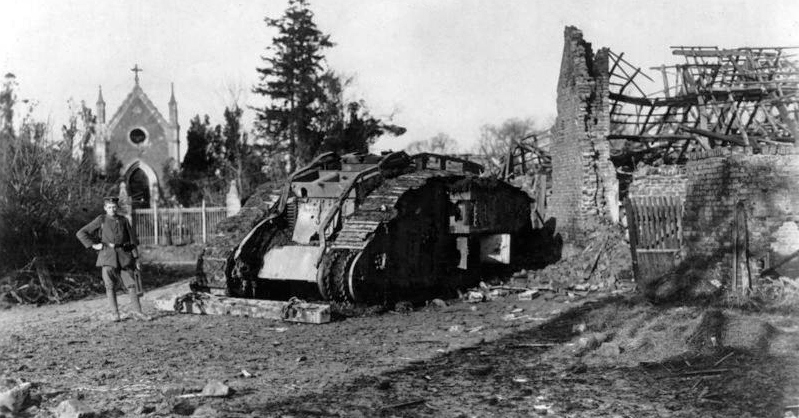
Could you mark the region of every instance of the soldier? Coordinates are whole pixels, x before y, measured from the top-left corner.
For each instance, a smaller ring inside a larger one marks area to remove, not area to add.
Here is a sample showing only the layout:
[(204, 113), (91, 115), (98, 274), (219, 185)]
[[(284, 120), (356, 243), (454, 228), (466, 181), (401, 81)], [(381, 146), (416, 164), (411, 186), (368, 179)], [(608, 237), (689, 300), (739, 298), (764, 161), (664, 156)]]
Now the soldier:
[(126, 218), (117, 214), (118, 208), (118, 197), (105, 197), (104, 202), (105, 214), (100, 215), (82, 228), (76, 233), (77, 237), (86, 248), (90, 247), (99, 251), (96, 266), (101, 267), (101, 272), (105, 287), (107, 296), (113, 315), (113, 321), (117, 322), (121, 320), (116, 297), (115, 283), (121, 279), (128, 292), (133, 310), (132, 315), (141, 320), (150, 320), (151, 318), (143, 313), (139, 299), (140, 285), (134, 277), (135, 270), (140, 268), (137, 249), (138, 241), (135, 232)]

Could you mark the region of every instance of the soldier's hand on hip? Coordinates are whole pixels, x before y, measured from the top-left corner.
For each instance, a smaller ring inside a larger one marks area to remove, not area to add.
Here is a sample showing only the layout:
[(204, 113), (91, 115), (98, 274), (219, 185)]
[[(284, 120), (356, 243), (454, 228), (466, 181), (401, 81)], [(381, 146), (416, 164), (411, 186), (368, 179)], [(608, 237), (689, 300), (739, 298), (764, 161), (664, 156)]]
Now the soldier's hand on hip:
[(103, 246), (103, 244), (101, 243), (97, 243), (92, 245), (92, 248), (96, 250), (102, 250)]

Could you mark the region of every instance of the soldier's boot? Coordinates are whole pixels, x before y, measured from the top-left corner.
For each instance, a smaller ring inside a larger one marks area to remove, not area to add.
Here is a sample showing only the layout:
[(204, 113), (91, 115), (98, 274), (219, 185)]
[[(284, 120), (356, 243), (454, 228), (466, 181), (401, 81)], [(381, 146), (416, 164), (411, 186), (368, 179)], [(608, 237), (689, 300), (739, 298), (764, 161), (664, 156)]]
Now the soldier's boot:
[(128, 292), (133, 310), (132, 314), (135, 318), (139, 320), (148, 321), (152, 319), (150, 316), (143, 313), (141, 305), (139, 298), (138, 292), (135, 286), (128, 287)]

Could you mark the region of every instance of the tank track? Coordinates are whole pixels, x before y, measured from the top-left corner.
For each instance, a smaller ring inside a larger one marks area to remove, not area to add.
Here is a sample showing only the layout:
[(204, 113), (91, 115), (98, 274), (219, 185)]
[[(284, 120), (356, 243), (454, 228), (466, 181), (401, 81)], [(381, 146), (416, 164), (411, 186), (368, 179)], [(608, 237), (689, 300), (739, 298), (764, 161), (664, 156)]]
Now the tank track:
[(324, 256), (322, 269), (324, 269), (323, 282), (324, 292), (323, 296), (325, 299), (343, 304), (352, 304), (354, 301), (349, 291), (348, 278), (348, 271), (350, 263), (357, 255), (356, 251), (345, 249), (336, 249), (330, 251)]
[(453, 176), (450, 172), (434, 170), (425, 170), (402, 175), (386, 180), (366, 197), (354, 212), (343, 220), (342, 227), (333, 238), (324, 257), (321, 267), (323, 271), (322, 279), (324, 291), (323, 297), (334, 302), (347, 305), (355, 302), (354, 295), (351, 294), (349, 286), (349, 274), (350, 264), (358, 254), (365, 250), (380, 227), (395, 218), (398, 214), (395, 206), (401, 197), (410, 190), (422, 187), (432, 178)]
[(387, 180), (368, 195), (353, 213), (345, 218), (342, 227), (330, 245), (331, 250), (344, 249), (362, 251), (369, 243), (371, 238), (381, 225), (385, 224), (397, 216), (396, 205), (400, 198), (410, 190), (422, 187), (432, 178), (458, 176), (446, 171), (430, 170), (424, 170), (402, 175)]

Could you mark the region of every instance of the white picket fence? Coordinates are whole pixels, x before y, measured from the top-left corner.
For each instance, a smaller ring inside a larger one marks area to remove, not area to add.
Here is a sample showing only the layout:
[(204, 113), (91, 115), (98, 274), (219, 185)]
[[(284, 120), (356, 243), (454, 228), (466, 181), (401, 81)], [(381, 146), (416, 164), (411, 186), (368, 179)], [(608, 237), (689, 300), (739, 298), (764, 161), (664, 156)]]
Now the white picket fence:
[(133, 209), (132, 221), (141, 245), (182, 245), (196, 243), (206, 243), (209, 236), (215, 231), (216, 225), (227, 216), (227, 209), (223, 207), (209, 207), (204, 206), (188, 208), (165, 208)]

